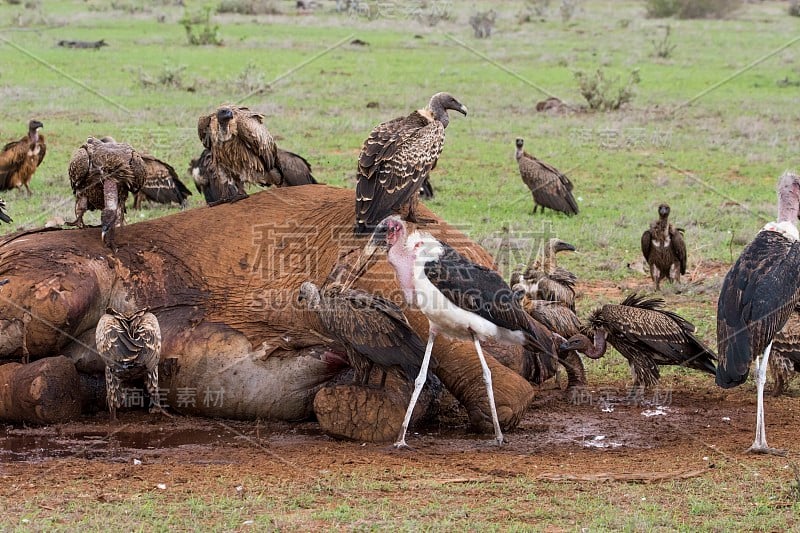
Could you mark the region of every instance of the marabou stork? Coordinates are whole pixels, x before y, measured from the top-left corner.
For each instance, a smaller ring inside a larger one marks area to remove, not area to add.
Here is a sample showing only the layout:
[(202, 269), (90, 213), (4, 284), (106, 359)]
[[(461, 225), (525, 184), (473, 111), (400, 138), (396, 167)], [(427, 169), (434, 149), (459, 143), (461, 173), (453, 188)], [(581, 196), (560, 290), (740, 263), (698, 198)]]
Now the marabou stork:
[(751, 360), (756, 360), (757, 414), (755, 439), (748, 452), (783, 454), (767, 445), (765, 430), (763, 395), (769, 358), (774, 336), (783, 328), (800, 299), (800, 244), (796, 223), (800, 209), (800, 175), (786, 171), (778, 181), (778, 221), (767, 223), (747, 246), (726, 276), (719, 296), (717, 314), (717, 336), (719, 360), (715, 380), (720, 387), (731, 388), (744, 382), (748, 376)]
[(455, 339), (472, 340), (481, 363), (497, 444), (502, 444), (503, 439), (495, 404), (490, 371), (481, 348), (480, 340), (491, 337), (503, 343), (523, 346), (527, 349), (548, 355), (552, 366), (556, 358), (556, 346), (552, 333), (529, 316), (520, 306), (519, 299), (496, 271), (471, 262), (454, 249), (425, 232), (415, 231), (409, 234), (406, 224), (399, 216), (389, 216), (378, 224), (364, 250), (366, 261), (373, 256), (379, 245), (384, 245), (388, 251), (388, 261), (393, 266), (407, 302), (413, 302), (429, 320), (429, 336), (419, 374), (415, 381), (415, 387), (403, 423), (401, 433), (394, 447), (407, 447), (405, 436), (415, 404), (426, 380), (432, 349), (436, 336), (440, 333)]

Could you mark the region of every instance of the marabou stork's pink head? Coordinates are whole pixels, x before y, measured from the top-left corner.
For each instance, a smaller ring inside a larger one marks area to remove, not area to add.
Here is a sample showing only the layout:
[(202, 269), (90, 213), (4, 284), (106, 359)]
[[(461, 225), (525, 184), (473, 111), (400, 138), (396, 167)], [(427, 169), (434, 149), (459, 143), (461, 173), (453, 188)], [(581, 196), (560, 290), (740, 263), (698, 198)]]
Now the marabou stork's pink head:
[(363, 250), (354, 269), (357, 278), (361, 276), (369, 267), (374, 261), (374, 257), (379, 248), (390, 250), (395, 244), (404, 242), (407, 238), (407, 229), (404, 221), (398, 215), (392, 215), (382, 220), (375, 228)]

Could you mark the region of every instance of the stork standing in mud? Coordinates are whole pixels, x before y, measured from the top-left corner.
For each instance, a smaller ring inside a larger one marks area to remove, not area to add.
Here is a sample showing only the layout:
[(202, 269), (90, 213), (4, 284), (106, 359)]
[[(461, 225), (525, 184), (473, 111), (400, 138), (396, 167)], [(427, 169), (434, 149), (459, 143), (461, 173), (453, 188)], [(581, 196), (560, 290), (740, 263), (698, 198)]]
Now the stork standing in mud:
[(746, 381), (752, 359), (756, 361), (757, 407), (756, 432), (754, 442), (748, 451), (759, 453), (783, 453), (768, 446), (765, 432), (763, 396), (766, 373), (774, 335), (782, 329), (800, 300), (800, 240), (796, 224), (800, 207), (800, 176), (786, 171), (778, 182), (778, 221), (766, 224), (742, 252), (739, 258), (727, 274), (720, 292), (717, 315), (717, 336), (719, 360), (716, 373), (716, 383), (723, 388), (731, 388)]
[(388, 260), (395, 270), (406, 301), (417, 306), (429, 321), (429, 336), (422, 363), (406, 413), (400, 435), (394, 447), (407, 447), (405, 436), (415, 404), (425, 383), (434, 342), (439, 333), (461, 340), (472, 340), (481, 363), (497, 444), (503, 444), (503, 439), (495, 404), (490, 371), (479, 341), (491, 337), (503, 343), (523, 346), (527, 349), (547, 354), (555, 362), (555, 344), (552, 334), (543, 326), (528, 316), (520, 305), (518, 299), (498, 273), (493, 270), (471, 262), (450, 246), (437, 240), (428, 233), (415, 231), (409, 234), (405, 223), (399, 216), (390, 216), (379, 223), (365, 249), (363, 257), (368, 261), (374, 254), (379, 244), (385, 245), (388, 251)]

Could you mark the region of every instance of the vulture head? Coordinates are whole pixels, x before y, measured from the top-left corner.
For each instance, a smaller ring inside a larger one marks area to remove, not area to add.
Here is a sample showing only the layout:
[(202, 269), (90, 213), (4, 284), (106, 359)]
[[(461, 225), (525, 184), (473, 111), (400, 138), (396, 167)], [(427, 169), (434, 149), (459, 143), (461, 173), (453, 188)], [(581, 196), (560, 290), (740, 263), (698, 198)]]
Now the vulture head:
[(298, 295), (298, 303), (302, 303), (305, 302), (306, 307), (313, 310), (319, 308), (321, 299), (320, 297), (319, 288), (313, 283), (307, 281), (301, 284)]
[(556, 238), (552, 238), (548, 240), (548, 245), (552, 252), (557, 253), (563, 251), (570, 251), (575, 252), (576, 250), (575, 246), (571, 244)]
[(668, 217), (670, 213), (670, 209), (669, 205), (665, 204), (661, 204), (658, 209), (659, 215), (662, 218), (666, 218)]
[(516, 146), (516, 148), (521, 150), (522, 149), (524, 144), (524, 140), (521, 138), (517, 138), (515, 142)]
[(103, 209), (101, 216), (101, 237), (103, 242), (106, 246), (113, 247), (113, 244), (110, 239), (117, 221), (117, 213), (115, 209)]
[(432, 96), (428, 106), (428, 108), (432, 113), (435, 119), (441, 122), (446, 128), (449, 123), (449, 117), (446, 110), (454, 110), (466, 116), (467, 114), (467, 108), (451, 95), (449, 93), (441, 92)]
[(380, 249), (388, 250), (397, 243), (403, 241), (407, 238), (407, 230), (404, 222), (398, 215), (393, 215), (384, 219), (375, 227), (354, 268), (355, 275), (356, 279), (363, 275), (369, 267), (374, 261), (376, 253)]
[(38, 130), (43, 128), (43, 123), (39, 121), (34, 119), (29, 121), (29, 136), (34, 137), (38, 134)]
[(99, 139), (101, 143), (116, 143), (116, 142), (114, 138), (110, 136), (104, 136)]
[(220, 141), (227, 141), (233, 136), (233, 132), (231, 132), (229, 126), (234, 117), (234, 111), (229, 107), (223, 106), (218, 109), (216, 113), (216, 117), (219, 128), (218, 135)]

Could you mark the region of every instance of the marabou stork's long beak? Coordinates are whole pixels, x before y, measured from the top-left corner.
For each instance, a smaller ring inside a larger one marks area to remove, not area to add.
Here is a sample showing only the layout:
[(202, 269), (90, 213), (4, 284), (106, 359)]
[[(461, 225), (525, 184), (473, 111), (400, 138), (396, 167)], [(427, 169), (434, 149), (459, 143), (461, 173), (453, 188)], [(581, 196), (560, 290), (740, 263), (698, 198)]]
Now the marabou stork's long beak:
[(387, 248), (387, 240), (386, 240), (388, 225), (385, 220), (376, 226), (358, 258), (353, 270), (353, 275), (349, 284), (351, 284), (360, 278), (369, 268), (375, 261), (375, 256), (379, 248)]

